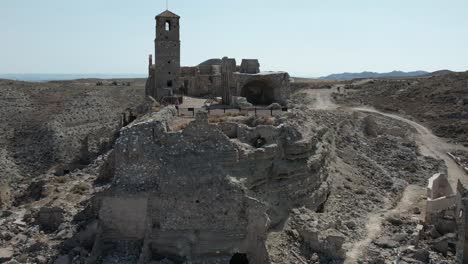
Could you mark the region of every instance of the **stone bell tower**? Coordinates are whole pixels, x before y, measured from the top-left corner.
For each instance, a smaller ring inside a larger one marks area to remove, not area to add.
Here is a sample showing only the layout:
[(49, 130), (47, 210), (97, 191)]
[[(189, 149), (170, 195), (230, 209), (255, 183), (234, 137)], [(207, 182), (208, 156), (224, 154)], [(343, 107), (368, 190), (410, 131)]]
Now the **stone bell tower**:
[(154, 84), (153, 97), (159, 100), (166, 96), (172, 96), (180, 87), (180, 28), (179, 23), (180, 17), (168, 10), (167, 10), (157, 16), (156, 17), (155, 61), (154, 74), (155, 79)]

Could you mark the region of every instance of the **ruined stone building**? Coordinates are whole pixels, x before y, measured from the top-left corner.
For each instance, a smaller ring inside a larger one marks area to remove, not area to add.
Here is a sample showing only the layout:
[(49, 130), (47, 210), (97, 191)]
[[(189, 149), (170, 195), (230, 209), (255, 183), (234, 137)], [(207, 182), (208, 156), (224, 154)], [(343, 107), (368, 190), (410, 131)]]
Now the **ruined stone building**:
[(446, 175), (438, 173), (429, 179), (427, 198), (425, 222), (426, 225), (433, 225), (440, 234), (457, 233), (456, 246), (456, 255), (457, 263), (464, 264), (468, 264), (468, 217), (466, 213), (468, 210), (468, 192), (467, 190), (460, 181), (458, 181), (456, 193), (453, 191)]
[(222, 97), (224, 104), (230, 105), (233, 97), (239, 96), (246, 97), (249, 102), (256, 105), (268, 105), (274, 102), (284, 104), (290, 93), (289, 73), (285, 72), (261, 72), (259, 61), (255, 59), (243, 59), (239, 67), (234, 58), (211, 59), (192, 67), (180, 67), (180, 33), (179, 21), (180, 17), (167, 10), (156, 17), (155, 63), (150, 55), (149, 63), (149, 76), (146, 87), (146, 94), (160, 100), (165, 97), (175, 94), (180, 94), (198, 97), (205, 96), (211, 96)]
[(115, 147), (115, 177), (111, 188), (98, 196), (101, 233), (96, 243), (103, 246), (93, 249), (95, 255), (106, 255), (106, 250), (117, 248), (123, 243), (133, 243), (141, 264), (151, 260), (167, 258), (176, 263), (212, 264), (219, 263), (251, 263), (265, 264), (271, 263), (267, 248), (267, 236), (268, 230), (285, 222), (293, 205), (302, 204), (311, 210), (317, 210), (326, 200), (330, 187), (327, 166), (329, 162), (332, 137), (328, 130), (320, 130), (312, 134), (303, 132), (288, 124), (251, 126), (238, 123), (209, 124), (207, 113), (199, 112), (195, 121), (191, 122), (183, 131), (170, 132), (167, 125), (176, 117), (176, 110), (169, 107), (151, 114), (123, 129)]

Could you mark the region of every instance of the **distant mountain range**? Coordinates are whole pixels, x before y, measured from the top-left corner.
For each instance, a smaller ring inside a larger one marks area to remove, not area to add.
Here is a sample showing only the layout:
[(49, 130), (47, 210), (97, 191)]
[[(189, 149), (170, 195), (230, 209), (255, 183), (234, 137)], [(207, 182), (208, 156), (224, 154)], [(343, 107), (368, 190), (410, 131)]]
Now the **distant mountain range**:
[(405, 72), (401, 71), (391, 71), (393, 72), (383, 73), (371, 72), (351, 73), (347, 73), (333, 74), (323, 77), (319, 78), (321, 79), (328, 80), (348, 80), (362, 78), (380, 78), (403, 77), (412, 77), (426, 75), (430, 72), (422, 71)]
[[(6, 79), (24, 81), (39, 82), (82, 79), (126, 79), (147, 78), (147, 74), (43, 74), (37, 73), (39, 74), (0, 74), (0, 79)], [(394, 71), (386, 73), (369, 72), (332, 74), (324, 77), (320, 77), (319, 79), (328, 80), (348, 80), (364, 78), (387, 78), (410, 77), (436, 75), (434, 76), (452, 73), (452, 71), (446, 70), (442, 70), (431, 73), (424, 71), (402, 72), (404, 71)]]
[(86, 79), (90, 79), (94, 78), (99, 79), (124, 79), (145, 78), (148, 76), (144, 74), (42, 74), (0, 74), (0, 79), (6, 79), (24, 81), (39, 82), (54, 81), (65, 80)]

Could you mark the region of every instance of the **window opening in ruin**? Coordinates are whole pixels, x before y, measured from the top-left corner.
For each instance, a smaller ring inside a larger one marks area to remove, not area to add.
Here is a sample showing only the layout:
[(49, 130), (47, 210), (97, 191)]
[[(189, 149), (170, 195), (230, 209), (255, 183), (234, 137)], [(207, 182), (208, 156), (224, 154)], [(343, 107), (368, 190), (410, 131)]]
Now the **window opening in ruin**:
[(170, 21), (166, 21), (165, 24), (165, 29), (166, 31), (170, 31), (171, 30), (171, 26)]
[(167, 87), (172, 87), (173, 85), (173, 84), (172, 80), (168, 80), (167, 83)]
[(463, 210), (460, 210), (459, 214), (459, 218), (462, 218), (463, 216)]
[(266, 139), (261, 137), (262, 136), (258, 136), (258, 137), (254, 139), (253, 144), (254, 147), (259, 148), (263, 147), (266, 143)]
[(171, 75), (171, 72), (168, 72), (169, 75)]
[(229, 263), (232, 264), (248, 264), (249, 262), (246, 254), (237, 253), (233, 255)]
[(171, 61), (168, 61), (168, 64), (171, 64)]

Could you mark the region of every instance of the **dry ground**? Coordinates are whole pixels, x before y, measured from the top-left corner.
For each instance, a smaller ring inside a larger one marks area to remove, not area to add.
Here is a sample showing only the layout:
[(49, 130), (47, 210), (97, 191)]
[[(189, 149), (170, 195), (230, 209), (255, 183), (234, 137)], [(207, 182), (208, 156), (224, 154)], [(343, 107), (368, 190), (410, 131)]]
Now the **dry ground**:
[[(345, 107), (333, 100), (333, 92), (342, 85), (337, 83), (297, 80), (297, 88), (327, 88), (307, 90), (298, 96), (293, 97), (292, 110), (280, 118), (289, 118), (293, 115), (297, 126), (305, 126), (301, 121), (311, 118), (319, 124), (335, 131), (336, 159), (327, 169), (332, 173), (334, 180), (330, 196), (320, 212), (313, 212), (304, 208), (293, 209), (283, 230), (272, 232), (267, 240), (273, 263), (391, 263), (399, 258), (398, 252), (406, 252), (412, 245), (413, 233), (406, 233), (396, 248), (389, 249), (380, 248), (378, 241), (383, 238), (393, 242), (396, 234), (389, 231), (390, 219), (404, 219), (403, 224), (397, 228), (401, 239), (402, 230), (414, 230), (424, 216), (424, 211), (418, 213), (415, 208), (424, 209), (425, 189), (426, 181), (434, 173), (447, 170), (452, 183), (458, 178), (467, 183), (467, 177), (445, 153), (449, 150), (460, 147), (435, 136), (431, 131), (419, 123), (399, 115), (384, 113), (369, 107)], [(19, 82), (1, 81), (0, 116), (2, 135), (0, 139), (3, 148), (0, 154), (0, 179), (15, 178), (13, 186), (17, 201), (9, 210), (10, 216), (0, 216), (0, 243), (14, 247), (14, 259), (32, 263), (48, 263), (42, 260), (53, 259), (60, 254), (60, 249), (67, 246), (66, 242), (80, 227), (80, 218), (90, 196), (106, 187), (95, 182), (104, 164), (104, 157), (99, 153), (82, 168), (77, 168), (62, 176), (54, 176), (55, 166), (81, 156), (84, 138), (108, 139), (108, 133), (120, 122), (121, 114), (128, 108), (136, 107), (143, 100), (144, 84), (141, 80), (130, 81), (132, 86), (121, 85), (115, 86), (109, 81), (102, 86), (96, 86), (96, 80), (75, 81), (35, 84)], [(343, 247), (346, 252), (311, 252), (304, 242), (302, 235), (304, 230), (309, 231), (313, 230), (322, 234), (335, 232), (346, 239)], [(39, 230), (35, 217), (42, 206), (59, 206), (65, 210), (65, 219), (57, 232), (45, 233)], [(428, 249), (433, 263), (453, 263), (453, 255), (444, 256)], [(183, 128), (190, 119), (171, 124), (171, 129), (178, 130)], [(37, 181), (41, 186), (38, 197), (32, 197)], [(414, 251), (407, 251), (406, 256), (412, 259)], [(76, 254), (86, 254), (78, 247)], [(199, 105), (200, 101), (194, 100), (192, 104)]]

